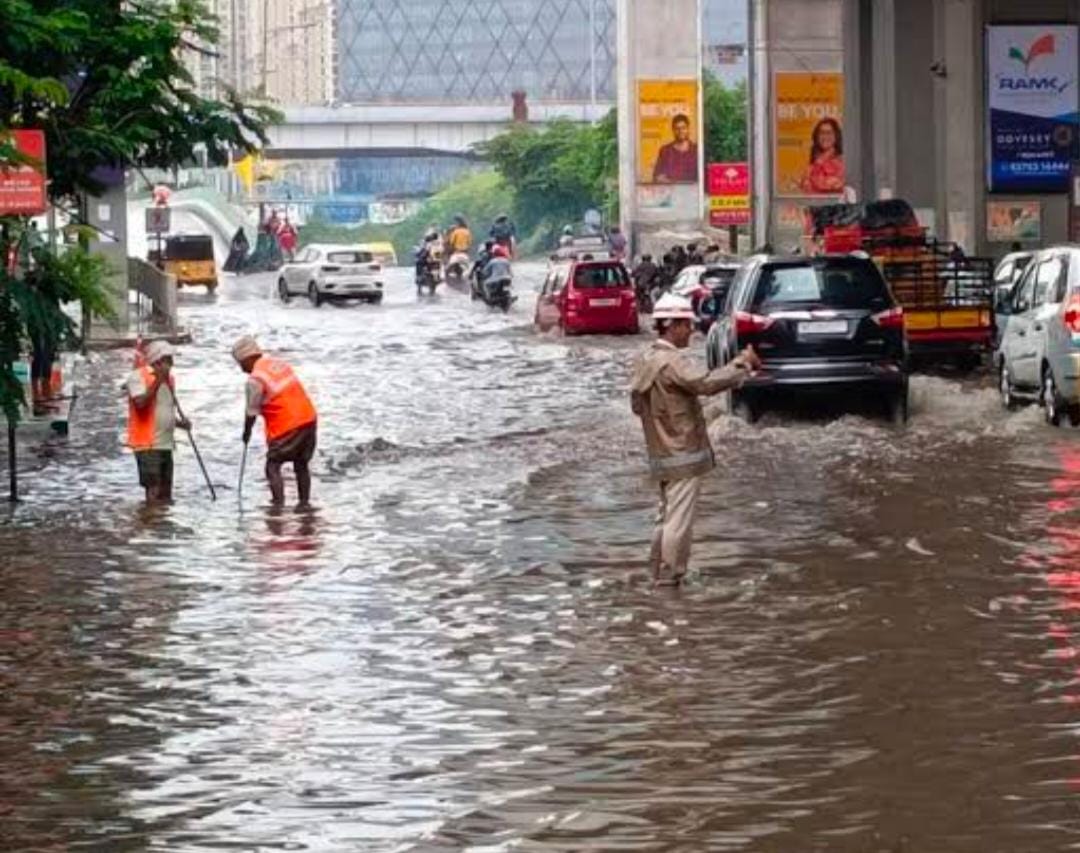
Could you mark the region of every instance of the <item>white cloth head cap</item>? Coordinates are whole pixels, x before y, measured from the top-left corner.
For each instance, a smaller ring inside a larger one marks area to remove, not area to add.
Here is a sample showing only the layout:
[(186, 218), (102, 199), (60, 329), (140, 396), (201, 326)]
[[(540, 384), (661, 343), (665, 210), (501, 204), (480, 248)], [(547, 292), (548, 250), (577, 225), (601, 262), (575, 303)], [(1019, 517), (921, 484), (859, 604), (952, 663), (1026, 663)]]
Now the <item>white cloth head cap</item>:
[(146, 359), (148, 364), (152, 365), (167, 357), (174, 357), (175, 353), (173, 348), (167, 341), (159, 340), (151, 343), (146, 350)]
[(251, 336), (244, 336), (235, 343), (232, 349), (232, 354), (237, 363), (241, 364), (250, 357), (262, 355), (262, 351), (255, 339)]

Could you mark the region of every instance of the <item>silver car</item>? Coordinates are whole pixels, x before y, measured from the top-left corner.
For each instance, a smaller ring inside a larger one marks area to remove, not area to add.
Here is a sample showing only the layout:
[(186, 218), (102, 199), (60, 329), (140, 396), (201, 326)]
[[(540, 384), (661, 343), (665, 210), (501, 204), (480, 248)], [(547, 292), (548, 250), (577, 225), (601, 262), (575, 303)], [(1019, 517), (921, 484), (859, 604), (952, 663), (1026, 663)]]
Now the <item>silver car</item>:
[(1080, 425), (1080, 249), (1061, 247), (1043, 250), (1035, 255), (1014, 288), (1010, 302), (1004, 306), (1006, 320), (1000, 346), (995, 356), (1003, 402), (1010, 409), (1024, 402), (1037, 403), (1044, 407), (1046, 422), (1058, 427), (1066, 416), (1073, 425)]
[(288, 302), (293, 295), (305, 295), (316, 308), (326, 300), (359, 300), (377, 304), (383, 299), (383, 269), (370, 252), (351, 245), (312, 244), (299, 250), (294, 260), (281, 268), (278, 283), (278, 295), (283, 302)]

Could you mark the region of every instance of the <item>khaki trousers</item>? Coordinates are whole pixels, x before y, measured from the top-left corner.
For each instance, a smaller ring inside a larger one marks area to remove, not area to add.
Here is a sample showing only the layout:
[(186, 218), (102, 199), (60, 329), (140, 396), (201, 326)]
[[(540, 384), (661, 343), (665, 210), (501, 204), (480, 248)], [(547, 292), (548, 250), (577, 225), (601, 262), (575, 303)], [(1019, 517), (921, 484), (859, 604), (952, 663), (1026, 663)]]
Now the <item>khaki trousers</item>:
[(661, 483), (658, 513), (653, 535), (650, 561), (656, 583), (666, 585), (678, 584), (686, 573), (690, 557), (694, 521), (703, 480), (702, 475), (686, 479)]

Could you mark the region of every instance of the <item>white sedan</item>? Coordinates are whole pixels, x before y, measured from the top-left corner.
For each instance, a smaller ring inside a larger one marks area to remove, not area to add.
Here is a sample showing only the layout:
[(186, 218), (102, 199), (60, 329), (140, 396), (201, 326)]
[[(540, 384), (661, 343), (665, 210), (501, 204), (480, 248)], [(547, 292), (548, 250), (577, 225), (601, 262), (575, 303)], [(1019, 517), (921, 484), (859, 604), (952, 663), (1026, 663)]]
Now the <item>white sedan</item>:
[(305, 295), (316, 308), (327, 300), (359, 300), (377, 304), (383, 299), (383, 269), (371, 252), (347, 245), (313, 244), (300, 249), (293, 261), (281, 268), (278, 283), (278, 295), (284, 303), (295, 295)]

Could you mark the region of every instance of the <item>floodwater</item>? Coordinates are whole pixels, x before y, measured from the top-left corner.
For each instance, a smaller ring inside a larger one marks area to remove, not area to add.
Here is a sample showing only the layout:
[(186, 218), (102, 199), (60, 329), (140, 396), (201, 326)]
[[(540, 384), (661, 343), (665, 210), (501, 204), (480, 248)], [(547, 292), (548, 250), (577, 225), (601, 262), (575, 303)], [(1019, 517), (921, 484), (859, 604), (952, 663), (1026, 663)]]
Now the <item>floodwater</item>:
[[(1080, 433), (1044, 428), (1035, 410), (1006, 415), (992, 390), (972, 381), (916, 379), (913, 422), (905, 431), (853, 417), (822, 421), (784, 414), (750, 428), (712, 407), (722, 464), (705, 488), (691, 584), (680, 592), (650, 590), (645, 559), (653, 499), (625, 391), (629, 362), (645, 339), (559, 339), (530, 330), (532, 269), (516, 309), (504, 318), (451, 291), (420, 305), (402, 272), (382, 307), (284, 306), (268, 298), (272, 279), (228, 280), (215, 301), (185, 293), (183, 314), (197, 341), (178, 355), (179, 394), (220, 494), (211, 504), (189, 448), (178, 450), (177, 505), (155, 513), (141, 508), (133, 461), (120, 446), (125, 410), (118, 392), (130, 354), (95, 356), (70, 441), (46, 448), (44, 468), (26, 476), (26, 501), (0, 523), (0, 849), (26, 851), (813, 851), (965, 853), (1075, 850), (1080, 841)], [(321, 409), (314, 512), (271, 511), (256, 446), (242, 498), (238, 493), (243, 377), (227, 357), (230, 342), (247, 331), (295, 365)]]

